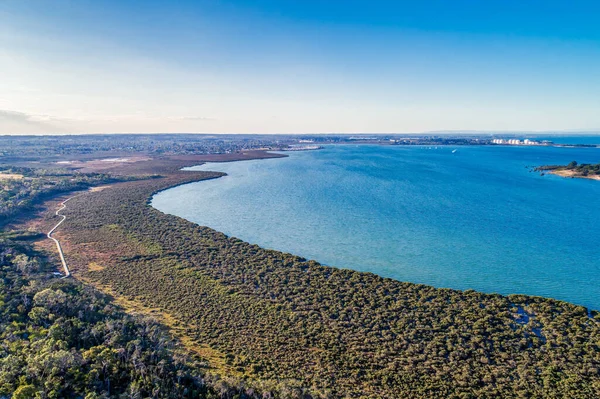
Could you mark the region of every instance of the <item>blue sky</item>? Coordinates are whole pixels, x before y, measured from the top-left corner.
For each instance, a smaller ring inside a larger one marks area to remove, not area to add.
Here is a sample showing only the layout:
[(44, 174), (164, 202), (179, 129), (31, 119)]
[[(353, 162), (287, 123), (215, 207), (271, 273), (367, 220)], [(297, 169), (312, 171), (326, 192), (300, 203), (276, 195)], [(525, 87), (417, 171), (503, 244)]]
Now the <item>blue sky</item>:
[(377, 1), (168, 1), (6, 0), (0, 2), (0, 115), (0, 134), (19, 133), (175, 132), (246, 133), (415, 132), (447, 130), (542, 131), (600, 129), (600, 2), (587, 1)]

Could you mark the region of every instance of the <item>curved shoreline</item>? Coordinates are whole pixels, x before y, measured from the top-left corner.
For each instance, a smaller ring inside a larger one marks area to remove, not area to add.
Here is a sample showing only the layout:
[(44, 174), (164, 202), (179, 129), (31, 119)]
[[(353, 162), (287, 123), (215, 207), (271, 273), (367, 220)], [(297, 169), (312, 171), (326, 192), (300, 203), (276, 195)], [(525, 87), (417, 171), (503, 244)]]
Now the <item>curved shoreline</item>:
[(570, 170), (550, 170), (546, 173), (548, 173), (565, 178), (576, 178), (592, 180), (600, 181), (600, 175), (586, 175), (588, 176), (579, 175)]
[[(439, 290), (450, 290), (458, 292), (472, 291), (486, 295), (500, 295), (505, 297), (514, 296), (524, 296), (534, 298), (539, 298), (567, 303), (571, 305), (584, 307), (590, 316), (592, 311), (600, 310), (595, 308), (583, 305), (564, 299), (560, 299), (550, 296), (539, 295), (517, 292), (499, 293), (496, 291), (487, 291), (470, 288), (457, 288), (445, 286), (438, 286), (427, 283), (414, 282), (407, 280), (403, 280), (393, 277), (382, 275), (376, 272), (362, 270), (336, 265), (325, 264), (316, 259), (309, 259), (324, 267), (339, 270), (348, 270), (358, 273), (362, 273), (373, 274), (383, 279), (390, 279), (398, 282), (424, 286)], [(179, 217), (198, 226), (208, 228), (224, 235), (228, 237), (238, 239), (250, 245), (255, 245), (265, 250), (288, 254), (306, 259), (304, 256), (289, 252), (283, 249), (263, 247), (261, 244), (248, 242), (238, 237), (237, 235), (224, 233), (210, 226), (204, 225), (175, 214), (164, 212), (151, 204), (156, 195), (178, 187), (215, 179), (229, 175), (225, 172), (210, 170), (194, 170), (188, 169), (212, 163), (214, 164), (223, 163), (240, 162), (236, 160), (230, 160), (225, 162), (215, 161), (211, 161), (183, 167), (180, 171), (186, 173), (200, 172), (213, 173), (222, 175), (208, 178), (202, 178), (198, 180), (189, 181), (160, 189), (152, 193), (148, 198), (147, 205), (156, 210), (164, 214)], [(270, 159), (268, 158), (256, 158), (254, 159), (244, 159), (239, 161)]]
[[(518, 392), (533, 392), (542, 385), (534, 371), (548, 364), (549, 357), (559, 362), (568, 375), (588, 366), (599, 356), (589, 346), (561, 345), (565, 331), (568, 338), (585, 336), (595, 340), (600, 334), (597, 312), (589, 313), (584, 307), (546, 298), (518, 295), (507, 296), (438, 288), (381, 277), (375, 274), (326, 266), (275, 250), (266, 250), (173, 215), (164, 213), (148, 205), (153, 194), (179, 185), (223, 176), (208, 172), (186, 173), (173, 171), (162, 178), (122, 183), (79, 200), (68, 215), (73, 218), (67, 232), (74, 250), (79, 251), (81, 271), (87, 281), (135, 303), (144, 311), (166, 315), (197, 348), (217, 351), (229, 367), (238, 368), (250, 384), (299, 381), (299, 387), (331, 392), (330, 397), (448, 397), (449, 392), (477, 397), (511, 397)], [(518, 385), (522, 378), (518, 370), (532, 374), (531, 388)], [(568, 357), (571, 346), (587, 356), (578, 361)], [(482, 385), (478, 382), (491, 375), (498, 383)], [(582, 384), (592, 385), (596, 377), (585, 375)], [(91, 262), (101, 262), (102, 268), (86, 269)], [(464, 375), (474, 376), (465, 381)]]

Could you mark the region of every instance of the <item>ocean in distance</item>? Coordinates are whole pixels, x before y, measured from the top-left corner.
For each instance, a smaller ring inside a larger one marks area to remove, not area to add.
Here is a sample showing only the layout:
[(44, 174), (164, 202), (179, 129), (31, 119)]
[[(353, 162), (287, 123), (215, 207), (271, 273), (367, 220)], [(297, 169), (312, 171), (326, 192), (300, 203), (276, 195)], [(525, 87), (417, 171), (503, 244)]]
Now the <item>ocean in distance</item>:
[(559, 299), (600, 310), (600, 182), (586, 179), (570, 179), (530, 172), (527, 167), (549, 164), (565, 164), (573, 160), (588, 163), (600, 163), (600, 148), (517, 147), (503, 146), (435, 147), (337, 145), (314, 151), (290, 153), (288, 158), (207, 164), (192, 169), (224, 171), (229, 175), (219, 179), (188, 184), (163, 191), (154, 196), (151, 204), (160, 210), (212, 228), (251, 243), (317, 260), (323, 264), (373, 273), (403, 281), (457, 289), (470, 289), (490, 293), (535, 295)]

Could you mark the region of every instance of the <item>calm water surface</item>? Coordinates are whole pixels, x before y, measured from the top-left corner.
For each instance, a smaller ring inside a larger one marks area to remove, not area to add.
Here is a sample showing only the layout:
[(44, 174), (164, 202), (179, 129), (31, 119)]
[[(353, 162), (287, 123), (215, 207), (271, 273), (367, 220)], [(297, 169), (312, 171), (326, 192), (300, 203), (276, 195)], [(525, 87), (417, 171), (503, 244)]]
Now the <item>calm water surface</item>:
[(550, 297), (600, 309), (600, 181), (570, 179), (530, 172), (526, 167), (545, 164), (563, 164), (574, 160), (591, 163), (600, 162), (600, 149), (589, 149), (485, 146), (479, 147), (454, 147), (331, 146), (319, 151), (291, 153), (289, 158), (203, 165), (194, 169), (223, 171), (229, 175), (219, 179), (180, 186), (157, 194), (151, 203), (158, 209), (213, 228), (252, 243), (314, 259), (324, 264), (374, 273), (400, 280), (436, 286), (506, 294), (520, 293)]

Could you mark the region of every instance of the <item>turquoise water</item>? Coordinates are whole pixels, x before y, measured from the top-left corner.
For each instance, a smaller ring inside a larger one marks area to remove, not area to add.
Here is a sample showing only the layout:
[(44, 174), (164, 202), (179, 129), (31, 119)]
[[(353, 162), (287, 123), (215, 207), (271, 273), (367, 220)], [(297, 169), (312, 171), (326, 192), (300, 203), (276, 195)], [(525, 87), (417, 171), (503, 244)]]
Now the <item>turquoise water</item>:
[(591, 163), (600, 162), (600, 149), (488, 146), (470, 147), (435, 147), (363, 146), (331, 146), (319, 151), (291, 153), (289, 158), (202, 165), (195, 169), (224, 171), (229, 175), (216, 180), (194, 183), (170, 189), (155, 196), (152, 203), (158, 209), (210, 227), (252, 243), (314, 259), (324, 264), (374, 273), (399, 280), (436, 286), (504, 294), (519, 293), (550, 297), (600, 309), (600, 194), (600, 181), (570, 179), (530, 172), (526, 167), (545, 164), (564, 164), (574, 160)]

